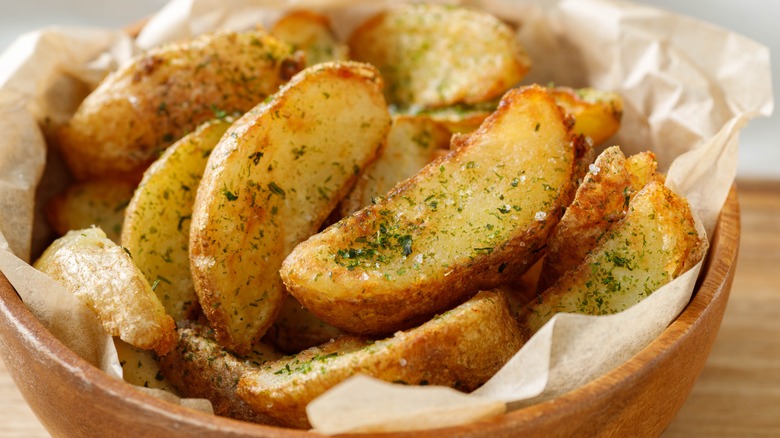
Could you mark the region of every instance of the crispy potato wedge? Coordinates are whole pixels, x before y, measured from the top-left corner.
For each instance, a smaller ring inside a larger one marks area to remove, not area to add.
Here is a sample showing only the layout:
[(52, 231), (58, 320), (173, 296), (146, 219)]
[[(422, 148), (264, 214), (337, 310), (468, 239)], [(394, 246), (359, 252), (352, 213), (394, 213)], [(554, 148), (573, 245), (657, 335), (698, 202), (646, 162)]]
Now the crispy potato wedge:
[(102, 229), (110, 240), (119, 243), (126, 207), (133, 195), (135, 183), (123, 180), (104, 179), (85, 182), (72, 183), (65, 191), (52, 198), (46, 206), (44, 212), (49, 224), (59, 236), (65, 235), (68, 231), (84, 229), (94, 225)]
[(292, 296), (287, 294), (281, 309), (273, 324), (268, 331), (263, 339), (272, 344), (281, 351), (287, 354), (294, 354), (306, 349), (325, 343), (344, 334), (341, 330), (326, 323), (305, 308)]
[(152, 351), (137, 348), (115, 337), (114, 342), (123, 372), (123, 377), (126, 382), (138, 386), (165, 390), (174, 394), (178, 394), (176, 390), (169, 384), (161, 372), (157, 359)]
[(303, 428), (309, 427), (304, 407), (312, 400), (336, 384), (357, 373), (363, 373), (386, 381), (420, 385), (445, 385), (464, 391), (474, 390), (494, 374), (522, 345), (519, 332), (501, 292), (489, 291), (477, 294), (474, 298), (418, 327), (386, 339), (374, 342), (366, 338), (346, 336), (324, 345), (307, 350), (295, 356), (264, 364), (257, 370), (249, 371), (239, 384), (238, 393), (255, 411), (272, 416), (287, 426)]
[(579, 266), (563, 275), (555, 284), (539, 296), (520, 317), (521, 327), (527, 335), (534, 333), (557, 312), (565, 312), (598, 315), (612, 314), (627, 309), (683, 273), (701, 260), (707, 248), (707, 241), (698, 235), (687, 201), (656, 181), (651, 181), (631, 199), (625, 217), (611, 228), (604, 237)]
[(367, 64), (344, 62), (319, 64), (303, 71), (268, 102), (260, 105), (237, 121), (212, 153), (196, 197), (191, 226), (190, 257), (195, 287), (202, 307), (221, 344), (232, 351), (243, 353), (267, 331), (280, 309), (286, 293), (278, 272), (284, 257), (301, 241), (317, 231), (320, 225), (355, 182), (361, 169), (375, 159), (384, 143), (391, 121), (381, 90), (382, 82), (377, 70)]
[(560, 220), (548, 241), (546, 254), (538, 286), (539, 292), (547, 289), (564, 273), (577, 267), (613, 225), (624, 217), (627, 211), (631, 197), (649, 182), (655, 179), (657, 165), (654, 154), (647, 152), (638, 154), (627, 159), (617, 145), (607, 149), (598, 156), (577, 190), (574, 200)]
[(189, 257), (189, 229), (195, 195), (211, 152), (233, 121), (232, 117), (208, 122), (172, 145), (146, 172), (127, 209), (122, 236), (122, 244), (130, 252), (136, 265), (144, 274), (168, 313), (177, 321), (194, 317), (198, 309), (198, 299), (193, 285)]
[(306, 65), (310, 66), (324, 62), (333, 61), (343, 61), (348, 60), (348, 47), (338, 41), (332, 30), (330, 20), (325, 16), (311, 11), (299, 10), (287, 15), (274, 24), (271, 30), (271, 34), (288, 44), (294, 50), (302, 50), (306, 56)]
[(393, 123), (387, 138), (387, 143), (382, 153), (376, 161), (369, 165), (361, 175), (350, 194), (340, 203), (339, 208), (342, 218), (372, 203), (373, 198), (384, 195), (398, 183), (412, 176), (438, 156), (437, 152), (448, 147), (450, 142), (451, 134), (447, 128), (435, 121), (426, 117), (404, 116), (393, 116)]
[(593, 88), (587, 88), (573, 89), (565, 87), (553, 87), (550, 92), (555, 96), (556, 101), (567, 113), (574, 117), (575, 121), (573, 132), (577, 134), (582, 134), (590, 138), (597, 147), (617, 132), (620, 126), (623, 112), (623, 101), (621, 96), (617, 93), (598, 90)]
[(216, 415), (229, 417), (244, 421), (264, 424), (279, 425), (277, 421), (263, 414), (254, 412), (236, 393), (238, 383), (245, 373), (271, 360), (280, 359), (281, 355), (272, 348), (262, 343), (256, 344), (248, 356), (244, 358), (235, 357), (223, 349), (213, 338), (213, 334), (203, 327), (193, 324), (189, 327), (178, 328), (178, 342), (168, 354), (160, 358), (160, 370), (173, 387), (184, 397), (210, 399)]
[(299, 245), (285, 260), (280, 273), (290, 292), (306, 307), (328, 323), (353, 333), (380, 334), (410, 327), (466, 299), (477, 290), (496, 287), (522, 275), (540, 256), (548, 235), (568, 203), (577, 143), (562, 112), (544, 88), (532, 86), (508, 92), (497, 109), (474, 134), (455, 136), (453, 141), (464, 142), (446, 156), (431, 163), (414, 176), (395, 187), (388, 196), (337, 223)]
[(75, 177), (80, 180), (127, 175), (136, 178), (169, 145), (204, 122), (220, 115), (247, 111), (278, 90), (279, 86), (303, 67), (303, 60), (292, 54), (289, 46), (260, 30), (239, 33), (223, 32), (204, 35), (191, 41), (166, 45), (148, 51), (110, 75), (83, 102), (73, 117), (60, 132), (58, 141), (64, 157)]
[(487, 13), (465, 8), (433, 4), (404, 4), (371, 18), (355, 30), (348, 41), (352, 58), (377, 66), (387, 83), (386, 95), (388, 101), (401, 107), (416, 106), (427, 108), (447, 107), (456, 104), (474, 104), (498, 98), (520, 81), (530, 68), (530, 59), (516, 40), (514, 32), (509, 26)]
[(71, 231), (53, 243), (34, 264), (35, 268), (47, 274), (59, 282), (96, 314), (107, 332), (138, 348), (155, 350), (158, 354), (165, 354), (175, 342), (175, 326), (173, 320), (166, 313), (151, 287), (125, 250), (108, 239), (99, 228), (90, 228), (82, 230)]

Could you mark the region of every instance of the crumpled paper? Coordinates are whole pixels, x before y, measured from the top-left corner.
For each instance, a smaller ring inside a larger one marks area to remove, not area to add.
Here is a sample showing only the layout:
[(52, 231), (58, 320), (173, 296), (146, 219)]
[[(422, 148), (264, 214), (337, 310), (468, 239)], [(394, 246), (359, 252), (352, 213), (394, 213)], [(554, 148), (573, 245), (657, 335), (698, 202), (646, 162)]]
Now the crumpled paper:
[[(625, 101), (623, 126), (613, 140), (628, 154), (650, 149), (657, 155), (661, 170), (668, 170), (667, 185), (687, 197), (695, 214), (700, 218), (702, 235), (711, 234), (735, 176), (739, 131), (750, 118), (770, 115), (773, 108), (768, 49), (739, 35), (699, 21), (627, 2), (604, 0), (466, 0), (449, 2), (484, 9), (518, 26), (518, 36), (535, 63), (526, 82), (551, 83), (577, 87), (587, 85), (620, 92)], [(0, 236), (0, 267), (31, 309), (56, 336), (96, 366), (113, 363), (104, 337), (88, 342), (75, 341), (66, 333), (75, 327), (57, 323), (57, 316), (69, 312), (50, 300), (61, 288), (34, 272), (22, 261), (29, 258), (35, 189), (44, 165), (45, 145), (38, 123), (44, 132), (66, 120), (84, 94), (109, 70), (138, 50), (217, 29), (246, 29), (259, 23), (267, 27), (288, 10), (305, 7), (329, 14), (340, 37), (345, 37), (366, 17), (397, 2), (388, 1), (320, 0), (313, 1), (275, 0), (173, 0), (149, 21), (134, 42), (119, 31), (87, 29), (52, 29), (21, 37), (0, 59), (0, 129), (9, 134), (0, 139)], [(689, 301), (702, 263), (627, 311), (609, 316), (558, 315), (536, 334), (510, 362), (482, 387), (470, 395), (435, 387), (399, 387), (361, 376), (351, 378), (311, 403), (307, 412), (316, 430), (326, 433), (422, 429), (463, 424), (560, 395), (608, 372), (642, 349), (672, 322)], [(85, 313), (73, 323), (95, 324)]]

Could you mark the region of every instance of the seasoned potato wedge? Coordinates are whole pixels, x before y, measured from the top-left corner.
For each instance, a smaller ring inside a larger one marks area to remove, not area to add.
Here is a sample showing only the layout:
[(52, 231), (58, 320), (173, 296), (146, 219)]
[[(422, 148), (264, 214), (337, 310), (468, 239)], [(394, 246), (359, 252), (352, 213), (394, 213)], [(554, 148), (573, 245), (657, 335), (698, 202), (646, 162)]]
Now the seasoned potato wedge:
[(135, 263), (151, 284), (167, 313), (177, 321), (193, 317), (198, 310), (198, 302), (191, 276), (189, 256), (189, 229), (195, 195), (206, 165), (209, 155), (233, 121), (231, 117), (206, 123), (171, 146), (146, 172), (127, 209), (122, 236), (122, 244), (131, 254)]
[(384, 195), (398, 183), (412, 176), (438, 156), (437, 152), (449, 146), (451, 134), (446, 127), (427, 117), (403, 116), (394, 116), (392, 126), (388, 135), (386, 146), (378, 159), (367, 167), (350, 193), (341, 203), (339, 207), (341, 216), (346, 216), (372, 203), (373, 198)]
[(497, 109), (475, 133), (453, 137), (461, 145), (394, 188), (387, 197), (344, 219), (299, 245), (283, 263), (281, 275), (290, 292), (306, 307), (328, 323), (353, 333), (375, 334), (388, 333), (418, 324), (433, 314), (462, 302), (477, 290), (492, 288), (517, 278), (537, 260), (551, 230), (568, 200), (577, 145), (562, 112), (544, 88), (533, 86), (508, 92)]
[(546, 255), (538, 286), (538, 291), (543, 291), (553, 284), (562, 274), (578, 266), (595, 246), (600, 238), (606, 234), (610, 227), (625, 216), (631, 197), (649, 182), (655, 178), (657, 165), (654, 155), (650, 152), (641, 153), (626, 159), (618, 146), (614, 146), (607, 149), (597, 157), (576, 193), (574, 200), (560, 220), (548, 241)]
[(551, 89), (551, 93), (555, 96), (556, 102), (569, 114), (575, 119), (573, 133), (582, 134), (590, 138), (595, 146), (601, 144), (618, 131), (621, 122), (623, 110), (623, 99), (618, 93), (602, 91), (592, 88), (573, 89), (564, 87), (556, 87)]
[(191, 41), (166, 45), (148, 51), (107, 77), (96, 90), (85, 99), (73, 117), (61, 130), (58, 141), (66, 161), (77, 180), (128, 175), (136, 178), (169, 145), (204, 122), (217, 116), (247, 111), (276, 91), (280, 85), (303, 67), (303, 61), (292, 54), (289, 46), (261, 31), (251, 31), (241, 33), (225, 32), (203, 35)]
[(271, 30), (271, 34), (288, 44), (294, 50), (302, 50), (306, 56), (306, 65), (310, 66), (324, 62), (348, 60), (348, 47), (338, 41), (331, 28), (329, 19), (325, 16), (309, 11), (299, 10), (288, 14), (276, 23)]
[(48, 247), (34, 265), (35, 268), (47, 274), (59, 282), (96, 314), (107, 332), (138, 348), (153, 349), (159, 354), (165, 354), (175, 342), (175, 326), (173, 320), (166, 313), (151, 287), (142, 274), (134, 265), (130, 255), (121, 247), (110, 241), (99, 228), (91, 228), (82, 230), (71, 231)]
[(152, 351), (137, 348), (115, 337), (114, 342), (123, 372), (123, 377), (126, 382), (138, 386), (149, 388), (161, 389), (176, 394), (178, 393), (167, 381), (161, 372), (157, 359)]
[(211, 401), (215, 414), (241, 420), (264, 424), (279, 425), (274, 419), (263, 414), (254, 412), (236, 393), (237, 384), (246, 372), (268, 361), (279, 359), (281, 355), (265, 344), (259, 342), (246, 358), (238, 358), (225, 351), (213, 338), (213, 334), (203, 327), (194, 325), (178, 329), (178, 342), (168, 354), (160, 358), (160, 368), (162, 373), (174, 388), (184, 397), (207, 399)]
[(237, 121), (212, 153), (196, 197), (191, 226), (190, 256), (194, 282), (201, 306), (222, 345), (235, 352), (244, 353), (265, 333), (280, 309), (286, 293), (278, 272), (284, 257), (301, 241), (317, 231), (320, 225), (355, 182), (361, 169), (375, 159), (384, 143), (390, 124), (390, 117), (381, 90), (382, 82), (376, 69), (366, 64), (345, 62), (320, 64), (305, 70), (294, 78), (268, 102), (260, 105)]
[(126, 207), (133, 195), (135, 184), (124, 180), (95, 180), (87, 182), (79, 182), (72, 184), (63, 192), (55, 196), (45, 207), (45, 214), (49, 223), (56, 233), (61, 236), (72, 230), (84, 229), (94, 225), (102, 229), (110, 240), (119, 244), (122, 226)]
[(326, 323), (306, 309), (291, 295), (287, 294), (281, 309), (273, 324), (263, 339), (270, 343), (283, 352), (289, 354), (294, 354), (311, 347), (323, 344), (344, 334), (341, 330)]
[(520, 333), (508, 309), (504, 296), (498, 290), (478, 293), (474, 298), (418, 327), (386, 339), (374, 342), (365, 338), (346, 336), (324, 345), (307, 350), (295, 356), (264, 364), (260, 369), (249, 371), (239, 384), (238, 393), (256, 411), (276, 418), (285, 425), (302, 428), (309, 427), (304, 408), (309, 402), (336, 384), (357, 373), (363, 373), (386, 381), (420, 385), (445, 385), (464, 391), (474, 390), (494, 374), (521, 346)]
[(604, 237), (579, 266), (563, 275), (558, 281), (535, 300), (520, 317), (520, 325), (528, 335), (534, 333), (557, 312), (566, 312), (599, 315), (611, 314), (627, 309), (683, 273), (701, 260), (707, 248), (707, 242), (698, 235), (687, 201), (656, 181), (652, 181), (631, 198), (625, 217), (611, 228)]
[(350, 54), (355, 59), (373, 64), (380, 70), (387, 83), (386, 95), (389, 102), (400, 106), (443, 107), (461, 103), (472, 104), (488, 101), (499, 97), (520, 81), (530, 68), (530, 60), (516, 39), (513, 29), (489, 14), (471, 9), (433, 4), (404, 4), (373, 17), (354, 31), (349, 40)]

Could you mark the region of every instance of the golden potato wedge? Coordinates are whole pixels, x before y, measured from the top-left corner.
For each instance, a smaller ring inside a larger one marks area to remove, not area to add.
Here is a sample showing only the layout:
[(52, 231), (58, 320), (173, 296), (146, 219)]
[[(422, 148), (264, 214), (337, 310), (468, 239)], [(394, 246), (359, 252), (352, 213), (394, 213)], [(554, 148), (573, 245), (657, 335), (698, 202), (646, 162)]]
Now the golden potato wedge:
[(579, 266), (565, 274), (553, 285), (528, 306), (520, 317), (521, 328), (529, 335), (535, 332), (556, 313), (565, 312), (598, 315), (612, 314), (627, 309), (683, 273), (701, 260), (707, 248), (707, 241), (699, 237), (687, 201), (656, 181), (651, 181), (631, 199), (625, 217), (611, 228), (604, 237)]
[(623, 112), (623, 100), (619, 94), (590, 88), (573, 89), (565, 87), (553, 87), (550, 92), (555, 96), (557, 104), (575, 119), (573, 133), (582, 134), (590, 138), (597, 147), (617, 132), (620, 126)]
[(288, 354), (294, 354), (311, 347), (325, 343), (344, 334), (341, 330), (326, 323), (306, 309), (291, 295), (287, 294), (281, 309), (273, 324), (262, 339), (272, 344), (281, 351)]
[(654, 154), (650, 152), (640, 153), (627, 160), (618, 146), (614, 146), (607, 149), (599, 155), (577, 190), (574, 200), (566, 211), (548, 240), (547, 251), (539, 281), (538, 290), (542, 291), (548, 288), (564, 273), (578, 266), (613, 225), (625, 216), (631, 197), (655, 177), (657, 165)]
[(107, 179), (73, 183), (63, 192), (52, 198), (46, 206), (44, 211), (48, 222), (57, 234), (61, 236), (72, 230), (78, 230), (90, 227), (94, 225), (102, 229), (110, 240), (119, 244), (122, 226), (126, 207), (133, 195), (135, 184), (129, 181)]
[(127, 209), (122, 235), (122, 244), (130, 252), (136, 265), (144, 274), (168, 313), (177, 321), (194, 317), (198, 307), (198, 299), (193, 285), (189, 257), (189, 229), (195, 195), (211, 152), (234, 120), (228, 117), (206, 123), (171, 146), (146, 172)]
[(178, 328), (178, 342), (168, 354), (160, 358), (160, 370), (170, 384), (184, 397), (203, 398), (211, 401), (215, 414), (240, 420), (264, 424), (279, 425), (276, 420), (261, 413), (255, 413), (236, 393), (237, 384), (246, 372), (269, 361), (281, 358), (281, 354), (261, 342), (257, 344), (246, 358), (238, 358), (225, 351), (213, 338), (213, 334), (203, 327), (193, 324), (189, 327)]
[(161, 389), (176, 394), (178, 393), (167, 381), (161, 372), (157, 359), (153, 352), (137, 348), (115, 337), (114, 342), (123, 372), (123, 377), (126, 382), (138, 386), (149, 388)]
[(294, 50), (302, 50), (306, 56), (306, 65), (310, 66), (324, 62), (348, 60), (348, 47), (338, 41), (332, 30), (330, 20), (325, 16), (311, 11), (299, 10), (287, 15), (274, 24), (271, 30), (271, 34), (288, 44)]
[(387, 197), (346, 218), (297, 246), (284, 262), (280, 273), (290, 292), (306, 307), (328, 323), (353, 333), (380, 334), (410, 327), (466, 299), (477, 290), (493, 288), (517, 278), (537, 260), (551, 231), (568, 199), (577, 145), (562, 112), (544, 88), (532, 86), (508, 92), (497, 109), (475, 133), (453, 137), (461, 145), (394, 188)]
[(474, 104), (498, 98), (520, 81), (530, 68), (530, 59), (516, 40), (514, 31), (507, 25), (489, 14), (471, 9), (433, 4), (403, 4), (368, 20), (354, 31), (349, 40), (350, 55), (357, 60), (371, 63), (379, 69), (387, 83), (386, 96), (389, 102), (403, 107), (416, 106), (427, 108), (447, 107), (456, 104)]
[(149, 164), (157, 158), (162, 150), (205, 121), (221, 115), (247, 111), (278, 90), (279, 86), (303, 67), (303, 60), (292, 54), (289, 46), (261, 31), (223, 32), (204, 35), (187, 42), (170, 44), (149, 50), (107, 77), (83, 102), (73, 117), (60, 131), (58, 141), (64, 157), (75, 177), (80, 180), (127, 175), (137, 178)]
[(386, 339), (374, 342), (365, 338), (346, 336), (324, 345), (307, 350), (297, 355), (265, 364), (258, 369), (247, 372), (239, 384), (238, 393), (256, 411), (274, 417), (287, 426), (303, 428), (309, 427), (304, 407), (312, 400), (336, 384), (357, 373), (362, 373), (386, 381), (418, 385), (441, 385), (453, 387), (462, 391), (472, 391), (482, 384), (510, 359), (522, 344), (517, 326), (509, 312), (504, 296), (497, 290), (478, 293), (474, 298), (418, 327)]
[(342, 218), (372, 203), (373, 198), (384, 195), (398, 183), (412, 176), (438, 156), (437, 152), (449, 146), (451, 134), (446, 127), (427, 117), (403, 116), (393, 116), (393, 123), (389, 132), (386, 145), (378, 159), (367, 167), (358, 180), (351, 192), (339, 205), (339, 210)]
[(59, 282), (97, 315), (107, 333), (141, 349), (152, 349), (159, 354), (165, 354), (175, 342), (175, 326), (173, 320), (166, 313), (151, 287), (125, 250), (108, 239), (99, 228), (71, 231), (53, 243), (34, 264), (35, 268), (47, 274)]
[(202, 307), (221, 344), (232, 351), (243, 354), (267, 331), (280, 309), (286, 292), (277, 272), (284, 258), (296, 244), (317, 231), (320, 225), (355, 182), (361, 169), (375, 159), (384, 143), (391, 121), (381, 90), (382, 82), (377, 70), (368, 64), (344, 62), (319, 64), (298, 74), (271, 99), (245, 115), (231, 127), (211, 155), (195, 201), (191, 230), (190, 255), (194, 284)]

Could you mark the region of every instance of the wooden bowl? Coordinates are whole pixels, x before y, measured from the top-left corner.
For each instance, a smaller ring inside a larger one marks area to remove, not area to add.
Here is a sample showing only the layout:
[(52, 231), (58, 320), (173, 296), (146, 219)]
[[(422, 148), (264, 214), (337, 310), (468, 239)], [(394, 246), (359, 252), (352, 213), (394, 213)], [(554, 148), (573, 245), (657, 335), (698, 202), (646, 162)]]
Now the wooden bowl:
[[(739, 209), (736, 192), (733, 187), (721, 214), (709, 255), (693, 299), (680, 316), (652, 343), (628, 361), (603, 377), (553, 400), (509, 413), (493, 419), (462, 426), (415, 433), (403, 433), (398, 436), (478, 436), (482, 437), (519, 436), (656, 436), (665, 429), (684, 402), (703, 367), (717, 334), (728, 298), (736, 265), (740, 232)], [(203, 437), (217, 436), (316, 437), (320, 435), (300, 431), (257, 425), (209, 415), (170, 404), (140, 392), (130, 385), (107, 376), (80, 358), (51, 335), (26, 308), (5, 278), (0, 273), (0, 352), (17, 386), (42, 423), (53, 436), (160, 436), (183, 435)]]

